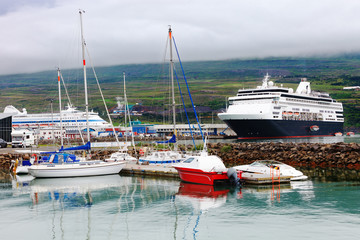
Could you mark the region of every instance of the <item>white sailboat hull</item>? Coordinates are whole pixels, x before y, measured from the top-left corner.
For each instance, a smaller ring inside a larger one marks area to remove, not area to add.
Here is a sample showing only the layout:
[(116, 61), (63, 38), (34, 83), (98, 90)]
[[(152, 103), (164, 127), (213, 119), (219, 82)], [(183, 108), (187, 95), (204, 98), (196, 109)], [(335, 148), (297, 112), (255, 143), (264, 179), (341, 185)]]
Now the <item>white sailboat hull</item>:
[(71, 177), (94, 176), (107, 175), (114, 174), (118, 174), (126, 164), (125, 162), (114, 162), (93, 161), (85, 162), (71, 164), (61, 164), (63, 165), (51, 164), (31, 166), (29, 169), (29, 173), (33, 176), (37, 178), (50, 178)]

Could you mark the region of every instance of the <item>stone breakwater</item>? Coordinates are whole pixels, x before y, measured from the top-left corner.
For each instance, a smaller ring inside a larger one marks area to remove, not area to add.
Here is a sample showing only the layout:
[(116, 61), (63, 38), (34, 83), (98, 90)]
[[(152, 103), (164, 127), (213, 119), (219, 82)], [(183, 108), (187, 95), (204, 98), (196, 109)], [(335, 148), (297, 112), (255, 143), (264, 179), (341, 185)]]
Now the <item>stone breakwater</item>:
[(208, 145), (209, 151), (211, 154), (215, 154), (222, 158), (226, 166), (228, 167), (245, 164), (248, 164), (256, 160), (275, 160), (283, 162), (292, 166), (332, 168), (343, 168), (360, 170), (360, 144), (354, 143), (340, 143), (330, 144), (308, 143), (247, 143), (234, 143), (230, 144), (218, 143)]
[[(245, 142), (241, 143), (212, 143), (208, 144), (209, 153), (217, 155), (223, 159), (224, 163), (227, 167), (251, 163), (256, 160), (265, 160), (269, 159), (283, 162), (292, 166), (307, 167), (338, 168), (342, 168), (360, 170), (360, 144), (354, 143), (340, 143), (330, 144), (308, 143), (248, 143)], [(0, 154), (0, 168), (5, 169), (10, 168), (11, 160), (20, 159), (30, 159), (30, 154), (8, 154)], [(92, 155), (92, 159), (104, 159), (115, 151), (105, 150), (94, 151)], [(192, 149), (191, 145), (187, 146), (180, 146), (180, 149)], [(130, 149), (129, 153), (134, 154)]]

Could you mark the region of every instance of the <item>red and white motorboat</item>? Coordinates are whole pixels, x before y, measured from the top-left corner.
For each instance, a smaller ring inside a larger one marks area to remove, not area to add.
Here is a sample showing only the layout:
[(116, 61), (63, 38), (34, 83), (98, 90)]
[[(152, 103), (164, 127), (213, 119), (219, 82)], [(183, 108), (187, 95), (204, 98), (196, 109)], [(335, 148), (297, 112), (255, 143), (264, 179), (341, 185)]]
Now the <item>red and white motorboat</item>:
[(183, 162), (173, 165), (173, 167), (177, 170), (182, 181), (187, 182), (201, 184), (209, 185), (213, 185), (218, 182), (229, 183), (229, 182), (238, 183), (240, 173), (238, 173), (234, 170), (229, 172), (225, 166), (222, 160), (217, 155), (208, 155), (206, 148), (197, 156), (191, 156), (185, 159)]

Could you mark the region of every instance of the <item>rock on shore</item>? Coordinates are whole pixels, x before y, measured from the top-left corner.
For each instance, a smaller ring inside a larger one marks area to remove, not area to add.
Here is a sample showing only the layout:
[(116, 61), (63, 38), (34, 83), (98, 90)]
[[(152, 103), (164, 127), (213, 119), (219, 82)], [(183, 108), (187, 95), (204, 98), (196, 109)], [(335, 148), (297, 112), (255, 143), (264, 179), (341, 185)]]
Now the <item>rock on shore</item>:
[(228, 167), (245, 164), (248, 164), (256, 160), (265, 160), (269, 159), (283, 162), (292, 166), (305, 166), (329, 168), (344, 168), (360, 170), (360, 144), (354, 143), (339, 143), (331, 144), (309, 143), (276, 143), (272, 142), (268, 143), (235, 143), (229, 144), (219, 143), (209, 144), (210, 153), (215, 154), (222, 158), (226, 166)]

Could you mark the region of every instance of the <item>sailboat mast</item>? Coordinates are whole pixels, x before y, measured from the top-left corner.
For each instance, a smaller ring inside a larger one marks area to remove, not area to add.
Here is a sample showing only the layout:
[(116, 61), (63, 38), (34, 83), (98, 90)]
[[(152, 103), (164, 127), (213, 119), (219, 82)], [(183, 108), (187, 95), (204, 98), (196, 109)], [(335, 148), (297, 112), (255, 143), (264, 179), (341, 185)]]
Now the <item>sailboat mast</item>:
[(86, 122), (87, 136), (87, 140), (90, 141), (89, 122), (89, 117), (88, 100), (88, 96), (87, 83), (86, 70), (85, 51), (85, 42), (83, 33), (82, 14), (84, 12), (83, 10), (79, 10), (80, 17), (81, 33), (82, 51), (83, 66), (84, 78), (85, 97), (85, 101), (86, 117)]
[[(124, 75), (124, 92), (125, 108), (125, 128), (126, 126), (126, 115), (128, 116), (129, 122), (129, 126), (131, 130), (130, 129), (131, 134), (131, 138), (132, 142), (131, 143), (134, 148), (134, 150), (136, 150), (135, 148), (134, 137), (133, 133), (132, 124), (130, 116), (130, 113), (128, 105), (126, 90), (126, 83), (125, 72), (123, 73)], [(126, 144), (127, 142), (127, 135), (126, 137)]]
[(174, 84), (174, 74), (173, 70), (174, 65), (173, 64), (172, 47), (172, 33), (171, 26), (169, 26), (169, 31), (170, 49), (170, 69), (171, 79), (172, 97), (172, 104), (173, 118), (173, 122), (174, 134), (177, 135), (176, 132), (176, 116), (175, 101)]
[(126, 129), (127, 125), (127, 104), (126, 89), (125, 76), (125, 72), (123, 72), (124, 88), (124, 95), (125, 107), (124, 105), (125, 109), (124, 108), (125, 112), (124, 110), (125, 123), (124, 121), (125, 127), (125, 140), (127, 144), (127, 133)]
[(60, 130), (61, 142), (61, 146), (63, 146), (63, 135), (62, 118), (62, 114), (61, 109), (62, 111), (61, 95), (61, 86), (60, 79), (61, 73), (60, 75), (60, 71), (59, 67), (57, 71), (58, 73), (58, 84), (59, 100), (59, 108), (60, 124)]

